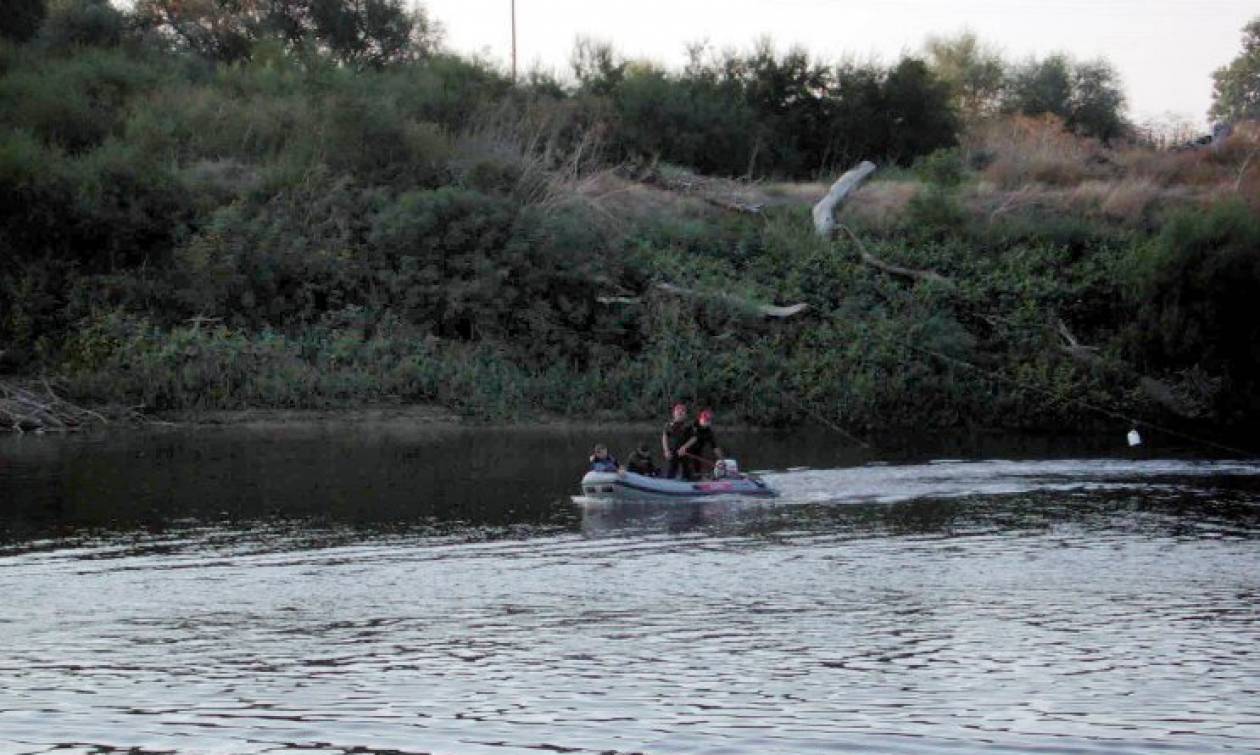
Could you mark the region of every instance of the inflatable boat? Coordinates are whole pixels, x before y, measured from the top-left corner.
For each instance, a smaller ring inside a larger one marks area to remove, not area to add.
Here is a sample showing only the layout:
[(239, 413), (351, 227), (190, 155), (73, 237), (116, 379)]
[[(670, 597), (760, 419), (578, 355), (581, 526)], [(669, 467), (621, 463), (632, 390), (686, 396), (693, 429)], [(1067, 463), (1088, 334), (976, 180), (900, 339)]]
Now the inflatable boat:
[(581, 479), (582, 495), (589, 499), (611, 501), (653, 501), (701, 499), (719, 496), (747, 496), (763, 498), (775, 498), (779, 493), (754, 475), (740, 475), (736, 477), (711, 480), (688, 481), (640, 475), (632, 472), (608, 472), (590, 471)]

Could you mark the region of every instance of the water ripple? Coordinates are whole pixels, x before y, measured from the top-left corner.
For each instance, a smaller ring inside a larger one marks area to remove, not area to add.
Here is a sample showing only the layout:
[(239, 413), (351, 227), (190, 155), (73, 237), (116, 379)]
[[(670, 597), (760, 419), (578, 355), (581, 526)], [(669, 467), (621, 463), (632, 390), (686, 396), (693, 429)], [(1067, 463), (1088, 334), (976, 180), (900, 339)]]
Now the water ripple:
[(948, 462), (776, 473), (782, 502), (577, 508), (557, 496), (553, 520), (491, 524), (417, 517), (410, 525), (377, 528), (283, 519), (218, 524), (197, 520), (155, 531), (80, 532), (11, 546), (0, 558), (3, 645), (0, 660), (0, 750), (21, 752), (460, 753), (540, 752), (1201, 753), (1245, 751), (1260, 741), (1260, 468), (1245, 462)]

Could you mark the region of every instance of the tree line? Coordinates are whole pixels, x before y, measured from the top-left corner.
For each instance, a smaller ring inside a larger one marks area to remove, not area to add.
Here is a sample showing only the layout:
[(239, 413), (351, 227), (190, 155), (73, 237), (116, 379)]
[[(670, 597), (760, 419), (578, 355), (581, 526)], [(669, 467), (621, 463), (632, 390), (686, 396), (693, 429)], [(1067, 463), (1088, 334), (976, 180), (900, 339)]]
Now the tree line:
[[(781, 52), (765, 39), (746, 50), (716, 51), (697, 44), (689, 49), (687, 64), (680, 71), (620, 56), (610, 44), (581, 39), (572, 56), (572, 78), (562, 83), (555, 75), (534, 72), (516, 87), (523, 96), (567, 100), (583, 110), (583, 121), (602, 123), (612, 159), (662, 159), (713, 174), (812, 178), (867, 158), (904, 164), (958, 141), (960, 131), (976, 121), (1000, 113), (1059, 115), (1074, 132), (1107, 141), (1126, 135), (1125, 102), (1118, 74), (1105, 60), (1078, 62), (1063, 54), (1009, 64), (967, 32), (954, 37), (930, 39), (921, 54), (906, 54), (894, 62), (828, 61), (797, 47)], [(442, 29), (421, 7), (411, 8), (401, 0), (138, 0), (130, 12), (120, 12), (106, 0), (13, 0), (14, 10), (0, 21), (0, 35), (53, 49), (126, 43), (191, 55), (215, 65), (236, 65), (278, 54), (305, 59), (326, 59), (348, 67), (385, 69), (439, 56)]]

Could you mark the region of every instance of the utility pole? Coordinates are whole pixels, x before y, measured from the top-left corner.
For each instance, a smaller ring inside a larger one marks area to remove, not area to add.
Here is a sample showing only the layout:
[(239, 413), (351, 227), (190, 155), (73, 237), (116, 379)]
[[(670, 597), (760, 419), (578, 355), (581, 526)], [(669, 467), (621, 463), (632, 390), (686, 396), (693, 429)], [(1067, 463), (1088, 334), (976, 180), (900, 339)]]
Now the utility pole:
[(515, 85), (517, 79), (517, 53), (516, 30), (516, 0), (511, 0), (511, 15), (512, 37), (512, 80)]

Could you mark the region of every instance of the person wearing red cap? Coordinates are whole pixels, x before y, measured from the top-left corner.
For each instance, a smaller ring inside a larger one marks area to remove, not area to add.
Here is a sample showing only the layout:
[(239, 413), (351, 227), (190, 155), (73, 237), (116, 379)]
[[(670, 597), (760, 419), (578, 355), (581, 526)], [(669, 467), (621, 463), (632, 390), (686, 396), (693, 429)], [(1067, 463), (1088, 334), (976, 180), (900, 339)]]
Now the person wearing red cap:
[(667, 464), (666, 478), (673, 479), (681, 472), (686, 476), (687, 470), (684, 459), (678, 456), (678, 450), (690, 437), (692, 429), (686, 405), (680, 402), (674, 405), (672, 409), (672, 418), (666, 425), (662, 433), (661, 440), (663, 454)]
[(679, 447), (676, 455), (682, 457), (688, 463), (684, 469), (685, 476), (689, 479), (695, 479), (696, 460), (702, 459), (709, 461), (706, 454), (716, 448), (715, 437), (711, 426), (713, 417), (713, 410), (706, 408), (699, 413), (696, 424), (691, 427), (690, 437)]

